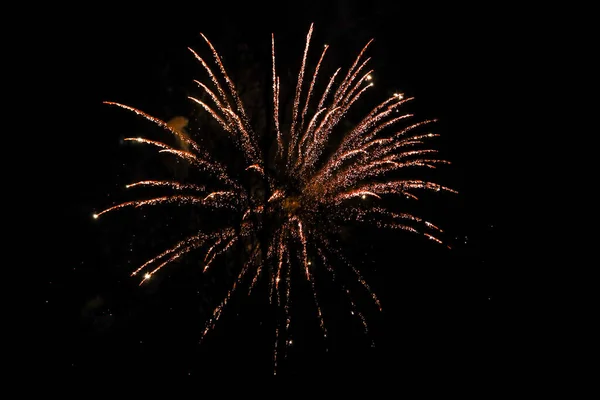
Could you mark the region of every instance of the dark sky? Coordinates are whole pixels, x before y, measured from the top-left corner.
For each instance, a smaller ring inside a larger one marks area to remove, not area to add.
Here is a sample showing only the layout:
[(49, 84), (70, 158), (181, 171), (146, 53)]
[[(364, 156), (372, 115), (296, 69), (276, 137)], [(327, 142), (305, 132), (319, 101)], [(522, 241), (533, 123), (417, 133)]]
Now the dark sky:
[[(371, 104), (398, 91), (417, 97), (413, 108), (420, 118), (440, 118), (434, 132), (443, 135), (436, 144), (452, 164), (439, 175), (441, 180), (461, 193), (426, 202), (426, 206), (445, 223), (455, 250), (442, 252), (419, 240), (398, 236), (381, 238), (370, 256), (372, 285), (383, 299), (385, 310), (379, 314), (366, 300), (359, 303), (374, 328), (367, 339), (355, 323), (338, 316), (344, 309), (331, 311), (334, 333), (327, 353), (311, 328), (295, 333), (298, 340), (281, 372), (298, 375), (417, 376), (463, 368), (470, 373), (500, 368), (509, 362), (526, 340), (518, 331), (519, 317), (513, 314), (520, 295), (518, 265), (512, 261), (511, 216), (505, 206), (507, 133), (519, 122), (512, 97), (517, 87), (519, 64), (526, 52), (518, 37), (521, 26), (516, 9), (413, 6), (383, 2), (308, 1), (270, 6), (255, 4), (244, 6), (171, 3), (135, 9), (116, 5), (81, 11), (76, 17), (60, 19), (41, 40), (52, 88), (65, 100), (51, 105), (58, 149), (51, 163), (53, 176), (60, 179), (50, 188), (56, 203), (51, 264), (41, 274), (40, 327), (45, 333), (36, 373), (45, 368), (57, 374), (100, 377), (132, 376), (145, 377), (268, 375), (271, 371), (272, 315), (263, 311), (261, 300), (232, 303), (229, 315), (201, 347), (197, 343), (214, 289), (224, 285), (199, 276), (193, 265), (177, 265), (149, 287), (139, 288), (128, 272), (175, 240), (173, 234), (159, 232), (180, 229), (176, 221), (164, 228), (164, 219), (124, 213), (98, 222), (91, 218), (92, 213), (127, 197), (122, 185), (148, 176), (154, 170), (147, 155), (121, 143), (123, 137), (144, 133), (145, 121), (101, 103), (107, 99), (137, 107), (164, 119), (191, 112), (186, 97), (194, 87), (193, 79), (204, 79), (203, 71), (186, 48), (190, 46), (208, 56), (198, 32), (206, 34), (229, 64), (237, 65), (243, 44), (244, 52), (270, 69), (270, 32), (277, 36), (279, 62), (296, 75), (308, 26), (314, 21), (313, 58), (323, 43), (331, 44), (331, 67), (348, 65), (369, 38), (376, 38), (370, 51), (376, 84)], [(311, 326), (311, 316), (298, 318)], [(371, 338), (376, 341), (376, 349), (368, 347)], [(299, 314), (311, 308), (299, 306)]]

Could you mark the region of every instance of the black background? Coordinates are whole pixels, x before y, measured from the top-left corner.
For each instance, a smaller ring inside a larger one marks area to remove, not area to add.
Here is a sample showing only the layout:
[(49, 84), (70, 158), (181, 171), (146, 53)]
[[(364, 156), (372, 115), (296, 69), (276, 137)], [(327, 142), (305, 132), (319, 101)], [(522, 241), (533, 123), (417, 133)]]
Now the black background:
[[(323, 43), (331, 44), (331, 67), (348, 66), (368, 39), (376, 38), (369, 52), (376, 82), (367, 107), (397, 91), (416, 96), (414, 110), (418, 118), (439, 118), (434, 131), (443, 135), (435, 144), (452, 164), (441, 169), (440, 182), (457, 189), (460, 194), (439, 196), (423, 205), (440, 219), (454, 250), (441, 250), (424, 239), (397, 235), (356, 238), (356, 244), (371, 239), (373, 246), (356, 245), (355, 254), (369, 247), (366, 276), (385, 307), (381, 314), (364, 298), (358, 303), (373, 328), (367, 337), (354, 319), (338, 317), (344, 305), (331, 310), (332, 332), (325, 352), (309, 297), (299, 306), (294, 345), (280, 373), (307, 376), (424, 376), (433, 372), (483, 374), (510, 369), (524, 369), (533, 358), (534, 348), (526, 327), (531, 323), (523, 307), (525, 295), (523, 264), (517, 260), (518, 243), (510, 197), (510, 140), (520, 129), (521, 110), (514, 94), (528, 72), (524, 65), (531, 54), (524, 36), (530, 38), (518, 7), (413, 5), (375, 1), (364, 4), (352, 1), (238, 5), (193, 3), (138, 7), (99, 4), (75, 11), (76, 17), (59, 19), (40, 40), (52, 93), (46, 93), (52, 113), (52, 179), (45, 182), (53, 218), (47, 225), (51, 246), (47, 267), (40, 272), (39, 329), (43, 332), (35, 368), (48, 374), (105, 377), (243, 376), (272, 374), (273, 319), (259, 299), (234, 302), (217, 328), (201, 346), (197, 344), (210, 303), (214, 305), (227, 284), (202, 277), (194, 263), (176, 265), (144, 288), (128, 275), (132, 269), (177, 239), (177, 221), (166, 228), (160, 218), (142, 218), (131, 211), (94, 221), (90, 215), (126, 197), (122, 185), (147, 176), (138, 151), (121, 143), (124, 137), (144, 133), (145, 121), (101, 103), (107, 99), (137, 107), (165, 120), (192, 112), (187, 98), (194, 86), (192, 79), (205, 80), (203, 71), (186, 48), (190, 47), (211, 58), (198, 32), (205, 33), (225, 59), (226, 68), (237, 63), (241, 45), (270, 72), (270, 33), (275, 32), (279, 65), (296, 75), (310, 22), (316, 23), (311, 56), (314, 63)], [(134, 245), (131, 235), (159, 235), (157, 241)]]

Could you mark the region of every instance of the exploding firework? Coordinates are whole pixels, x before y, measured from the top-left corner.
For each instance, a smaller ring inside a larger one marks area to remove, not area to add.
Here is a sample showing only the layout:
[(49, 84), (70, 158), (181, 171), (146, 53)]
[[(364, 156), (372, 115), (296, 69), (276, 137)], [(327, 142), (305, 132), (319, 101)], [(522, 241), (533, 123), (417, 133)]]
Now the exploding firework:
[[(372, 40), (363, 47), (343, 78), (339, 68), (330, 76), (318, 98), (316, 87), (321, 65), (328, 49), (325, 45), (309, 82), (305, 82), (306, 63), (313, 29), (311, 24), (307, 37), (293, 98), (291, 118), (286, 124), (280, 118), (280, 78), (277, 74), (274, 36), (271, 37), (272, 53), (272, 133), (272, 141), (275, 151), (270, 154), (260, 144), (261, 138), (253, 128), (233, 81), (229, 76), (218, 53), (208, 39), (202, 35), (214, 59), (215, 71), (195, 50), (189, 49), (211, 79), (209, 85), (196, 81), (210, 102), (191, 96), (191, 101), (209, 113), (244, 156), (244, 171), (231, 171), (232, 167), (220, 162), (196, 141), (161, 120), (133, 107), (113, 102), (106, 103), (128, 110), (150, 121), (176, 137), (182, 148), (175, 148), (165, 143), (138, 137), (125, 140), (155, 147), (162, 153), (167, 153), (196, 168), (207, 178), (206, 182), (192, 184), (176, 181), (146, 180), (128, 184), (128, 188), (147, 186), (161, 188), (170, 193), (160, 197), (123, 202), (92, 215), (96, 219), (107, 213), (122, 209), (171, 204), (188, 204), (213, 210), (224, 210), (232, 215), (218, 230), (201, 229), (141, 265), (132, 272), (132, 276), (140, 276), (140, 286), (170, 263), (197, 249), (204, 250), (203, 269), (209, 271), (219, 256), (241, 245), (249, 251), (232, 286), (210, 317), (201, 335), (201, 340), (213, 329), (236, 291), (246, 282), (251, 292), (261, 278), (267, 280), (270, 302), (280, 308), (284, 318), (276, 325), (273, 361), (275, 374), (279, 359), (290, 344), (292, 268), (299, 268), (312, 291), (312, 299), (324, 338), (328, 334), (315, 285), (315, 272), (318, 267), (335, 279), (338, 269), (345, 269), (381, 310), (380, 301), (359, 271), (337, 247), (331, 237), (343, 223), (366, 223), (382, 229), (402, 230), (442, 244), (440, 228), (420, 217), (409, 213), (399, 213), (386, 207), (385, 197), (399, 196), (412, 200), (422, 191), (455, 191), (439, 184), (423, 180), (398, 178), (403, 172), (423, 168), (432, 168), (449, 162), (436, 158), (434, 149), (423, 148), (426, 141), (439, 135), (423, 132), (421, 128), (435, 121), (429, 120), (406, 124), (413, 115), (400, 112), (403, 105), (413, 100), (397, 93), (376, 106), (333, 145), (331, 138), (350, 109), (373, 84), (364, 55)], [(344, 284), (340, 284), (354, 313), (367, 333), (367, 322)], [(392, 129), (399, 122), (404, 123), (401, 129)], [(261, 190), (254, 190), (258, 180)]]

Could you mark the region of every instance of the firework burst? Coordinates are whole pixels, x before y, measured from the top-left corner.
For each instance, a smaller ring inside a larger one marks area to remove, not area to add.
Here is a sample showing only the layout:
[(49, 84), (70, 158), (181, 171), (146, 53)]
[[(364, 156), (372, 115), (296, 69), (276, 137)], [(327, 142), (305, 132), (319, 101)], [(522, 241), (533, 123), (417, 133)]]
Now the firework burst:
[[(229, 76), (218, 53), (208, 39), (202, 35), (214, 59), (213, 67), (194, 50), (189, 49), (211, 79), (208, 85), (195, 81), (211, 101), (190, 97), (191, 101), (209, 114), (228, 135), (244, 156), (244, 171), (234, 171), (219, 162), (196, 141), (157, 118), (133, 107), (113, 102), (105, 102), (132, 112), (150, 121), (176, 137), (184, 149), (178, 149), (161, 142), (142, 138), (126, 138), (134, 142), (155, 147), (160, 152), (170, 154), (196, 168), (209, 178), (206, 182), (194, 184), (172, 181), (146, 180), (129, 184), (128, 188), (148, 186), (170, 190), (171, 194), (116, 204), (93, 215), (94, 219), (117, 210), (167, 204), (183, 204), (227, 210), (235, 222), (212, 231), (200, 230), (147, 261), (132, 272), (143, 284), (172, 262), (195, 250), (204, 250), (203, 272), (211, 271), (218, 257), (240, 245), (250, 250), (234, 283), (220, 304), (215, 308), (202, 333), (202, 339), (213, 329), (236, 291), (246, 282), (250, 293), (261, 278), (267, 280), (270, 301), (282, 310), (284, 317), (276, 326), (273, 360), (276, 374), (279, 358), (286, 355), (291, 324), (290, 305), (292, 282), (291, 268), (298, 267), (313, 291), (313, 300), (323, 336), (328, 334), (315, 285), (315, 269), (320, 268), (336, 280), (336, 270), (345, 268), (381, 310), (380, 301), (359, 271), (332, 243), (331, 236), (342, 223), (372, 223), (376, 228), (402, 230), (442, 244), (440, 227), (415, 215), (395, 212), (385, 207), (385, 197), (401, 196), (415, 201), (422, 191), (456, 191), (436, 183), (417, 179), (400, 179), (399, 171), (432, 168), (448, 162), (435, 157), (436, 150), (423, 148), (424, 142), (438, 135), (417, 129), (434, 122), (430, 120), (405, 124), (413, 115), (401, 112), (402, 106), (412, 100), (398, 93), (377, 105), (335, 144), (331, 145), (332, 134), (353, 105), (372, 85), (372, 70), (367, 69), (369, 58), (363, 58), (372, 40), (365, 45), (343, 77), (339, 68), (329, 78), (319, 97), (316, 89), (321, 64), (329, 48), (325, 45), (310, 80), (305, 82), (306, 65), (313, 29), (311, 24), (307, 37), (293, 98), (291, 121), (284, 123), (280, 115), (280, 78), (277, 74), (274, 36), (272, 36), (272, 136), (276, 151), (270, 157), (259, 144), (261, 138), (254, 130), (233, 81)], [(340, 283), (354, 314), (367, 332), (367, 322), (344, 284)], [(253, 190), (246, 177), (256, 173), (261, 190)], [(393, 129), (401, 121), (404, 127)]]

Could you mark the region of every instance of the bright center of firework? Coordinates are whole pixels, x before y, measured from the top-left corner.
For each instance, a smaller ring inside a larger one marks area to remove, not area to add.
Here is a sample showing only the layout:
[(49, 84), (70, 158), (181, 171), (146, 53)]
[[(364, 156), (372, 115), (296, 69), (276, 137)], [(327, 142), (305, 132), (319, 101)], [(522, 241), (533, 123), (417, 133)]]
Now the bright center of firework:
[(283, 200), (282, 203), (282, 208), (289, 214), (295, 214), (298, 210), (300, 208), (301, 204), (299, 197), (295, 196), (291, 196), (293, 197), (288, 197)]
[(147, 273), (144, 275), (144, 279), (147, 280), (151, 278), (151, 274), (150, 273)]
[(98, 214), (93, 214), (93, 218), (96, 219), (98, 218)]

